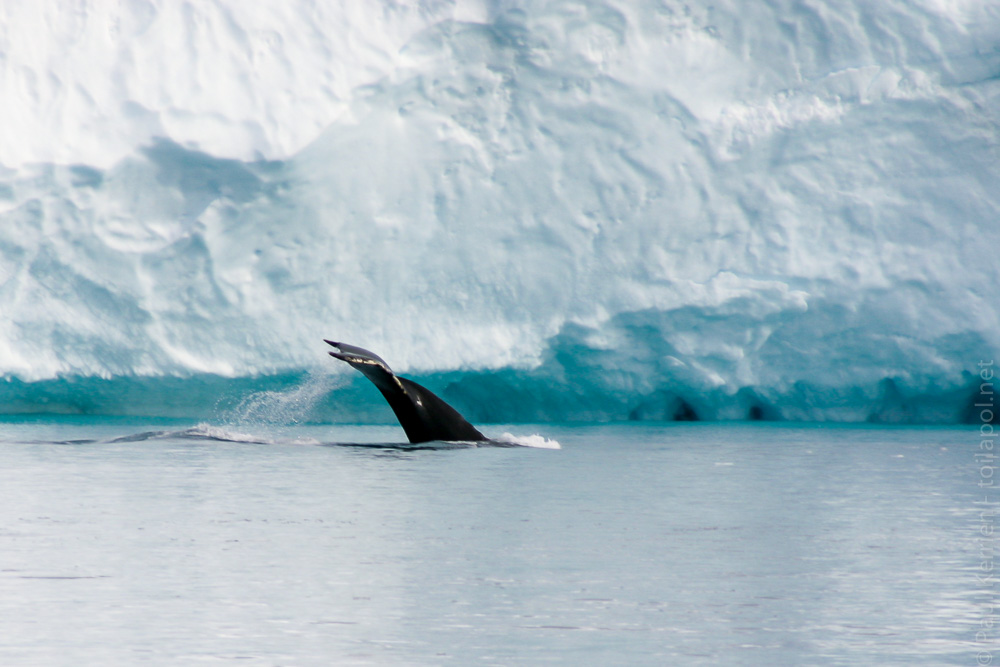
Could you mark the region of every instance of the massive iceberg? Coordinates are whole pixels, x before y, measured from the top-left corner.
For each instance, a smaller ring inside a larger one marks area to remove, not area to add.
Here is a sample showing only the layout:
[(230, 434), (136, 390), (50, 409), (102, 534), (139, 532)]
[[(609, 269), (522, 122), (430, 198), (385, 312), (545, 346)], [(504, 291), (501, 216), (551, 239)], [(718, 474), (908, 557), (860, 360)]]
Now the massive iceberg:
[(980, 366), (1000, 357), (1000, 6), (991, 0), (837, 1), (450, 0), (330, 2), (75, 3), (41, 0), (4, 5), (0, 42), (0, 411), (203, 415), (245, 408), (266, 391), (305, 407), (280, 413), (287, 419), (392, 420), (379, 395), (326, 360), (324, 336), (365, 346), (444, 396), (475, 421), (659, 419), (813, 419), (950, 422), (969, 418), (981, 385)]

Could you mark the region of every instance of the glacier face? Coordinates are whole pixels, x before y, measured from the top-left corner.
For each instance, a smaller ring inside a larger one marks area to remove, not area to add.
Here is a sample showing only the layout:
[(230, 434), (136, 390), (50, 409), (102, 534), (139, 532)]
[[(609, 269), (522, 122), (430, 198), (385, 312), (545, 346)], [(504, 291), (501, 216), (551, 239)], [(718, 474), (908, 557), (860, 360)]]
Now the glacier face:
[[(995, 3), (734, 2), (600, 1), (297, 3), (154, 3), (135, 0), (120, 7), (94, 2), (65, 13), (54, 0), (5, 8), (0, 84), (4, 96), (0, 180), (0, 391), (8, 411), (55, 410), (169, 412), (168, 403), (180, 413), (215, 404), (212, 395), (283, 386), (331, 372), (320, 338), (331, 337), (374, 349), (399, 371), (422, 379), (478, 420), (745, 418), (946, 421), (960, 419), (978, 385), (979, 362), (1000, 356), (997, 250), (1000, 238), (1000, 12)], [(315, 409), (325, 415), (381, 418), (380, 398), (352, 383)]]

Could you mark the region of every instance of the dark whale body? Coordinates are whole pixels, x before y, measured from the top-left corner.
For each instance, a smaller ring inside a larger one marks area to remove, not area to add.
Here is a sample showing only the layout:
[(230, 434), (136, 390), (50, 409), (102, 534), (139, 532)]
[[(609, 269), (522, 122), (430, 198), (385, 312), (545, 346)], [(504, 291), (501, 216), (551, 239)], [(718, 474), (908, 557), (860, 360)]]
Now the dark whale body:
[(336, 350), (328, 353), (333, 357), (344, 361), (365, 375), (380, 391), (391, 407), (411, 443), (421, 443), (433, 441), (484, 441), (489, 440), (453, 408), (429, 390), (414, 382), (394, 374), (385, 361), (370, 351), (342, 343), (324, 340)]

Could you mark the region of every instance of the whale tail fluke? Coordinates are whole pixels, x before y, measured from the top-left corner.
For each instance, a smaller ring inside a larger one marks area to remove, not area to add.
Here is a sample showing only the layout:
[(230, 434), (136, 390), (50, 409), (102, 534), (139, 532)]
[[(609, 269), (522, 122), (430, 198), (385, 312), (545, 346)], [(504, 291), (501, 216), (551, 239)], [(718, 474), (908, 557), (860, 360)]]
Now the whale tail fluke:
[(324, 339), (325, 342), (337, 350), (328, 352), (329, 355), (352, 364), (356, 363), (361, 364), (378, 364), (382, 366), (390, 373), (391, 370), (385, 361), (373, 353), (362, 348), (342, 343)]
[(389, 404), (411, 442), (418, 443), (438, 440), (443, 441), (486, 441), (486, 437), (473, 426), (452, 407), (429, 390), (410, 380), (396, 376), (386, 362), (377, 355), (363, 348), (323, 339), (336, 351), (329, 351), (330, 356), (347, 363), (362, 373), (377, 387)]

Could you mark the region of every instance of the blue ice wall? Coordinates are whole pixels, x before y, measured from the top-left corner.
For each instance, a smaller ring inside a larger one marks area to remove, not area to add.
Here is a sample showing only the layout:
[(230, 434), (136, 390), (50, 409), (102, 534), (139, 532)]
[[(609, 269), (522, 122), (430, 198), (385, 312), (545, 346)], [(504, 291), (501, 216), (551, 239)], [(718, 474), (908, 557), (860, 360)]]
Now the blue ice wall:
[(736, 2), (539, 1), (255, 5), (220, 1), (157, 8), (137, 1), (116, 9), (86, 7), (69, 16), (54, 2), (6, 10), (8, 50), (0, 66), (4, 129), (0, 158), (0, 410), (211, 414), (221, 399), (337, 375), (303, 419), (391, 419), (378, 396), (324, 356), (324, 336), (368, 347), (481, 420), (744, 418), (949, 421), (965, 419), (980, 384), (979, 363), (1000, 358), (1000, 9), (996, 3)]

